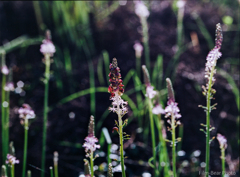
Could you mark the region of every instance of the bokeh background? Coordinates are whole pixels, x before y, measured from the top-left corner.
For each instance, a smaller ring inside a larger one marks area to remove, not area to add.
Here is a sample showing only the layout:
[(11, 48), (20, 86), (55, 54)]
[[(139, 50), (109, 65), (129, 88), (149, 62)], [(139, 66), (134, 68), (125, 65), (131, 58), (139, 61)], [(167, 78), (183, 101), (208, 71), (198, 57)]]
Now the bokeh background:
[[(127, 177), (140, 176), (144, 173), (152, 173), (152, 169), (148, 166), (148, 161), (151, 156), (151, 144), (147, 106), (140, 107), (135, 96), (139, 92), (143, 101), (145, 90), (142, 75), (138, 81), (136, 75), (136, 58), (133, 46), (136, 41), (142, 42), (142, 28), (139, 17), (134, 12), (135, 5), (133, 1), (35, 1), (31, 2), (19, 1), (0, 1), (0, 49), (5, 49), (7, 66), (12, 67), (13, 72), (12, 77), (16, 87), (15, 91), (10, 96), (10, 140), (14, 142), (17, 158), (22, 160), (24, 130), (15, 111), (24, 103), (31, 105), (37, 116), (31, 123), (29, 131), (29, 137), (27, 169), (31, 170), (34, 177), (40, 177), (43, 112), (43, 104), (44, 86), (42, 80), (45, 66), (42, 62), (43, 55), (39, 51), (41, 43), (44, 37), (45, 30), (50, 29), (56, 49), (51, 66), (52, 75), (50, 80), (48, 126), (46, 160), (46, 167), (52, 166), (53, 152), (59, 151), (59, 177), (77, 177), (83, 173), (83, 159), (85, 155), (82, 145), (87, 134), (87, 128), (90, 115), (94, 115), (96, 123), (96, 136), (100, 139), (101, 147), (99, 152), (100, 156), (95, 162), (98, 177), (106, 174), (107, 151), (108, 146), (112, 146), (112, 159), (118, 156), (117, 147), (113, 145), (118, 143), (118, 135), (112, 132), (116, 115), (108, 112), (108, 108), (111, 104), (107, 90), (108, 84), (108, 67), (113, 57), (117, 58), (121, 71), (126, 94), (125, 98), (129, 103), (129, 113), (123, 118), (129, 118), (129, 123), (124, 130), (131, 136), (131, 140), (125, 142)], [(205, 134), (199, 130), (201, 123), (205, 123), (205, 112), (197, 105), (205, 105), (205, 98), (202, 94), (201, 86), (205, 84), (204, 71), (207, 53), (214, 47), (215, 28), (217, 23), (221, 23), (223, 31), (222, 57), (218, 61), (215, 87), (216, 91), (214, 103), (218, 103), (217, 109), (211, 112), (211, 125), (215, 127), (212, 137), (219, 133), (225, 135), (228, 141), (227, 156), (227, 170), (236, 172), (235, 176), (239, 176), (239, 44), (239, 33), (240, 29), (239, 16), (239, 1), (235, 0), (188, 0), (185, 5), (183, 19), (179, 19), (179, 10), (176, 0), (165, 0), (159, 1), (149, 0), (144, 2), (150, 11), (150, 15), (147, 20), (148, 27), (151, 67), (150, 72), (152, 83), (161, 94), (161, 103), (166, 106), (166, 99), (165, 78), (170, 77), (173, 81), (173, 85), (182, 117), (182, 127), (177, 135), (182, 136), (182, 141), (178, 147), (178, 168), (181, 176), (199, 176), (198, 171), (204, 168), (205, 150)], [(211, 144), (211, 171), (221, 171), (220, 150), (216, 139)], [(103, 127), (107, 129), (111, 136), (112, 144), (104, 139)], [(20, 176), (22, 164), (16, 166), (16, 176)], [(141, 64), (145, 64), (144, 54), (141, 59)], [(46, 177), (50, 176), (49, 171), (45, 171)], [(119, 163), (113, 162), (114, 168)], [(116, 168), (115, 176), (119, 175)], [(177, 41), (179, 35), (181, 40)]]

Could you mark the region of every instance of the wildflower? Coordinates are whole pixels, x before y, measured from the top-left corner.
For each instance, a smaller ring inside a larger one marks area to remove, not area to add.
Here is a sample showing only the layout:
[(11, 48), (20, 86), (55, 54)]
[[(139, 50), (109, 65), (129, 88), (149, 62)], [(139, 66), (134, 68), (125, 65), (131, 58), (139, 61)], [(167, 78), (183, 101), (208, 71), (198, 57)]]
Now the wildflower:
[(9, 70), (7, 66), (5, 64), (3, 67), (2, 65), (1, 71), (4, 75), (8, 75), (9, 74)]
[(177, 108), (177, 103), (171, 100), (170, 99), (167, 103), (168, 105), (165, 109), (166, 114), (165, 117), (170, 117), (172, 115), (177, 119), (181, 117), (181, 114), (179, 114), (179, 110), (180, 111), (178, 107)]
[(55, 47), (51, 40), (51, 35), (49, 29), (46, 33), (46, 38), (42, 41), (42, 45), (40, 47), (40, 51), (43, 55), (48, 54), (51, 56), (53, 56), (53, 55), (56, 51)]
[(145, 96), (149, 98), (150, 99), (154, 98), (157, 93), (154, 89), (154, 88), (155, 87), (151, 86), (149, 74), (147, 69), (145, 65), (142, 65), (142, 69), (144, 74), (144, 80), (146, 87), (146, 92)]
[(141, 58), (142, 53), (143, 49), (143, 47), (139, 42), (135, 42), (134, 46), (133, 47), (135, 51), (135, 54), (137, 58)]
[(136, 1), (135, 4), (135, 13), (140, 17), (148, 17), (150, 13), (149, 12), (147, 8), (143, 2), (141, 1)]
[(227, 147), (227, 141), (225, 137), (225, 136), (222, 135), (218, 133), (217, 136), (217, 140), (218, 140), (220, 145), (220, 149), (226, 149)]
[(7, 82), (4, 88), (5, 91), (14, 91), (15, 87), (14, 89), (14, 85), (13, 82)]
[(165, 111), (160, 104), (158, 104), (152, 109), (152, 113), (157, 115), (161, 114), (165, 114)]
[(6, 164), (9, 164), (9, 166), (16, 165), (14, 164), (19, 164), (19, 160), (16, 159), (16, 157), (10, 154), (7, 154), (7, 157)]
[(19, 113), (19, 117), (23, 119), (31, 119), (35, 118), (35, 113), (34, 112), (28, 104), (23, 104), (21, 108), (19, 108), (18, 113)]
[(90, 120), (88, 131), (88, 135), (85, 139), (86, 142), (83, 145), (84, 149), (85, 147), (86, 157), (91, 157), (91, 155), (95, 150), (100, 148), (100, 145), (95, 144), (99, 141), (98, 140), (95, 136), (94, 133), (94, 117), (92, 116), (91, 115)]
[[(216, 72), (215, 65), (216, 67), (216, 61), (222, 56), (222, 52), (221, 54), (220, 50), (223, 38), (222, 34), (222, 30), (220, 25), (219, 22), (216, 26), (216, 32), (215, 47), (211, 50), (207, 56), (206, 61), (207, 59), (205, 70), (205, 78), (209, 79), (208, 80), (211, 78), (211, 74), (213, 71), (212, 78), (212, 85), (210, 85), (210, 89), (212, 87), (215, 81), (214, 75)], [(209, 83), (207, 83), (207, 87), (203, 90), (208, 90), (209, 86)]]
[(108, 89), (108, 92), (110, 92), (110, 100), (112, 100), (112, 107), (109, 108), (109, 110), (116, 113), (121, 115), (122, 116), (126, 114), (128, 110), (127, 109), (126, 104), (127, 106), (127, 102), (122, 99), (121, 96), (124, 92), (121, 76), (119, 67), (117, 65), (117, 61), (115, 57), (110, 65), (109, 70), (110, 68), (109, 79), (110, 85)]

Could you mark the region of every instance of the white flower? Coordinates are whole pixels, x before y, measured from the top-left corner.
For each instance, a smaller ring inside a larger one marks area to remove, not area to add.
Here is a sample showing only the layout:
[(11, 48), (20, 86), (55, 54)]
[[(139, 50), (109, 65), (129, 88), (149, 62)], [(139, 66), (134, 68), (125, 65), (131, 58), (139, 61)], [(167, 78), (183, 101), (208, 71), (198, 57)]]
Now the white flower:
[(181, 118), (181, 114), (179, 114), (180, 111), (177, 105), (177, 103), (171, 100), (169, 100), (167, 104), (169, 105), (165, 108), (166, 115), (164, 116), (167, 117), (171, 117), (169, 116), (173, 115), (175, 119)]
[(145, 96), (151, 99), (155, 97), (154, 96), (158, 93), (152, 89), (154, 89), (154, 87), (150, 85), (149, 85), (146, 87), (146, 92)]
[(8, 75), (9, 74), (9, 70), (5, 64), (1, 69), (1, 71), (4, 75)]
[(157, 115), (161, 114), (165, 114), (165, 111), (160, 104), (158, 104), (152, 109), (152, 113)]
[[(127, 107), (126, 106), (128, 103), (121, 98), (121, 96), (118, 96), (120, 95), (116, 93), (115, 96), (110, 99), (111, 101), (112, 99), (112, 107), (109, 108), (109, 110), (113, 112), (118, 113), (119, 110), (119, 112), (121, 115), (121, 116), (125, 115), (128, 111)], [(119, 109), (118, 111), (118, 107), (119, 105)]]
[(148, 17), (150, 13), (149, 12), (146, 6), (145, 6), (143, 2), (139, 1), (135, 3), (135, 13), (140, 17)]
[(41, 46), (40, 47), (40, 51), (43, 55), (46, 54), (50, 54), (50, 56), (54, 56), (53, 55), (56, 51), (55, 47), (51, 40), (48, 40), (44, 39)]
[(227, 141), (225, 137), (225, 136), (222, 135), (218, 133), (217, 136), (217, 140), (218, 140), (220, 145), (220, 149), (224, 148), (225, 150), (227, 147)]
[(31, 119), (35, 118), (35, 113), (34, 112), (28, 104), (23, 104), (23, 107), (19, 108), (18, 113), (19, 113), (19, 117), (23, 119)]
[(132, 47), (134, 48), (136, 57), (140, 58), (142, 54), (143, 48), (143, 47), (139, 42), (135, 42), (134, 46)]
[(83, 144), (84, 149), (85, 147), (86, 157), (89, 157), (90, 154), (95, 151), (100, 148), (100, 145), (95, 144), (99, 141), (98, 140), (95, 136), (87, 136), (85, 139), (86, 142)]
[(5, 91), (14, 91), (14, 86), (13, 82), (7, 82), (4, 88)]

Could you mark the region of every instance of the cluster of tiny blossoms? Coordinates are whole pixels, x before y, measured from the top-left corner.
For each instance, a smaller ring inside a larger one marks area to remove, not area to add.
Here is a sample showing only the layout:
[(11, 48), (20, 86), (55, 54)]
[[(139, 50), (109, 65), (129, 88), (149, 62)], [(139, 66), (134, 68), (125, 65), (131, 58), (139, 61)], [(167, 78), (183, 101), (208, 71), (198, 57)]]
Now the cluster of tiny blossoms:
[(10, 154), (7, 154), (7, 158), (6, 163), (7, 164), (10, 166), (17, 164), (19, 164), (19, 160), (16, 159), (16, 157)]
[(149, 12), (145, 4), (141, 1), (135, 1), (135, 13), (140, 17), (145, 17), (145, 18), (149, 16), (150, 13)]
[(23, 104), (21, 108), (18, 109), (18, 113), (20, 118), (25, 119), (31, 119), (35, 118), (35, 113), (34, 112), (28, 104)]
[(4, 75), (8, 75), (9, 74), (9, 70), (7, 66), (5, 64), (3, 67), (2, 65), (1, 71)]
[(46, 33), (46, 37), (45, 38), (42, 42), (42, 45), (40, 47), (40, 52), (44, 55), (49, 54), (47, 55), (53, 56), (53, 55), (56, 51), (55, 47), (51, 40), (51, 35), (49, 29)]
[(223, 39), (221, 25), (218, 23), (216, 26), (216, 32), (215, 47), (211, 50), (207, 56), (206, 61), (207, 59), (205, 70), (205, 78), (207, 78), (207, 80), (211, 79), (211, 85), (209, 85), (209, 81), (207, 84), (205, 89), (205, 87), (203, 87), (204, 91), (204, 94), (206, 94), (207, 90), (212, 87), (215, 81), (214, 74), (216, 73), (216, 69), (215, 68), (217, 60), (221, 57), (222, 53), (221, 55), (220, 49), (222, 44)]
[(108, 89), (108, 91), (111, 95), (110, 96), (110, 100), (112, 100), (112, 107), (109, 108), (109, 110), (116, 113), (121, 115), (122, 116), (126, 114), (128, 110), (127, 109), (127, 102), (122, 99), (121, 96), (124, 92), (122, 81), (121, 77), (120, 70), (117, 64), (117, 60), (118, 59), (114, 58), (109, 68), (110, 69), (109, 78), (110, 85)]
[(94, 133), (94, 117), (92, 116), (91, 115), (88, 129), (88, 135), (85, 139), (86, 142), (83, 145), (84, 149), (85, 147), (86, 157), (91, 157), (91, 156), (94, 152), (95, 150), (100, 148), (100, 145), (95, 144), (99, 141), (98, 140), (95, 136)]
[(220, 145), (220, 149), (226, 149), (227, 147), (227, 141), (225, 137), (225, 136), (222, 135), (218, 133), (217, 136), (217, 140), (218, 140)]

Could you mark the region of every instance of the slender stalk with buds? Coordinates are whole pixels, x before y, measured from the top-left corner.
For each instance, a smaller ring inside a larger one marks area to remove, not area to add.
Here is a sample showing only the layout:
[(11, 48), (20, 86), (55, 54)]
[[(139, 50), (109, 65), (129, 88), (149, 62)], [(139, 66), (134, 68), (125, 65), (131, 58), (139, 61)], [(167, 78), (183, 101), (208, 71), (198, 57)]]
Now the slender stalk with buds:
[(48, 105), (48, 94), (49, 88), (50, 70), (51, 58), (49, 57), (52, 57), (56, 50), (55, 51), (55, 47), (53, 44), (51, 40), (51, 34), (49, 30), (46, 31), (46, 36), (40, 48), (40, 52), (44, 55), (43, 63), (45, 64), (45, 74), (44, 83), (45, 87), (44, 92), (44, 110), (43, 127), (42, 152), (42, 158), (41, 169), (42, 169), (41, 173), (41, 177), (44, 177), (45, 163), (46, 142), (47, 132), (47, 123)]
[(221, 155), (222, 167), (222, 177), (226, 176), (225, 175), (225, 151), (227, 147), (227, 139), (222, 135), (218, 133), (217, 135), (217, 139), (219, 142), (220, 147), (221, 151)]
[(123, 128), (127, 123), (127, 119), (123, 122), (122, 118), (127, 112), (127, 107), (126, 109), (127, 102), (124, 101), (121, 97), (124, 92), (123, 86), (121, 78), (120, 70), (117, 63), (117, 59), (115, 58), (113, 58), (113, 60), (109, 68), (110, 69), (109, 78), (110, 85), (108, 89), (108, 92), (111, 94), (110, 99), (111, 101), (112, 99), (112, 107), (109, 108), (110, 111), (115, 112), (118, 116), (118, 121), (119, 122), (115, 121), (117, 128), (116, 128), (119, 135), (120, 143), (120, 153), (121, 163), (122, 173), (122, 177), (126, 177), (125, 172), (124, 161), (123, 140), (128, 138), (128, 135), (123, 136)]
[(174, 92), (172, 86), (171, 80), (168, 77), (166, 80), (167, 84), (168, 94), (168, 99), (167, 106), (165, 109), (165, 116), (166, 118), (170, 117), (170, 120), (166, 121), (171, 125), (171, 128), (169, 128), (170, 133), (171, 131), (172, 137), (171, 143), (172, 147), (172, 160), (173, 176), (176, 177), (177, 177), (176, 164), (176, 144), (181, 140), (177, 139), (176, 140), (176, 136), (175, 131), (177, 126), (181, 124), (179, 118), (181, 118), (181, 114), (179, 114), (179, 110), (180, 111), (177, 105), (178, 103), (175, 102)]
[(157, 93), (154, 89), (153, 85), (152, 87), (150, 81), (150, 77), (146, 66), (144, 65), (142, 65), (142, 69), (144, 74), (144, 80), (146, 87), (146, 94), (145, 96), (147, 97), (149, 113), (150, 125), (151, 132), (152, 146), (153, 160), (154, 172), (154, 176), (158, 176), (157, 175), (156, 152), (155, 147), (156, 147), (155, 130), (153, 117), (152, 108), (153, 110), (152, 100), (155, 96)]
[[(206, 128), (206, 132), (205, 130), (206, 136), (206, 156), (205, 160), (206, 166), (205, 171), (206, 177), (208, 177), (209, 170), (210, 152), (210, 144), (213, 139), (210, 140), (210, 131), (214, 128), (210, 128), (210, 112), (214, 109), (215, 109), (216, 104), (212, 105), (211, 104), (211, 100), (216, 92), (217, 91), (211, 87), (214, 85), (215, 80), (214, 75), (216, 72), (215, 66), (216, 66), (217, 61), (221, 56), (220, 48), (221, 48), (223, 38), (222, 33), (221, 25), (218, 23), (216, 26), (216, 33), (215, 46), (209, 53), (206, 59), (207, 60), (205, 70), (205, 78), (207, 78), (207, 82), (206, 87), (204, 86), (202, 86), (203, 90), (203, 95), (206, 96), (206, 107), (202, 106), (199, 106), (204, 108), (206, 112), (206, 125), (204, 125)], [(204, 131), (202, 128), (201, 131)]]
[(31, 119), (35, 118), (35, 114), (34, 112), (28, 104), (23, 104), (21, 108), (19, 108), (18, 112), (20, 120), (21, 118), (21, 123), (24, 127), (24, 147), (23, 158), (23, 162), (22, 177), (25, 177), (26, 172), (26, 168), (27, 152), (28, 136), (29, 123), (29, 119)]
[[(94, 129), (95, 125), (94, 124), (94, 117), (92, 116), (91, 115), (88, 129), (88, 135), (85, 139), (86, 142), (83, 145), (84, 149), (85, 147), (86, 157), (88, 157), (90, 160), (90, 171), (91, 177), (94, 177), (94, 168), (93, 170), (94, 164), (94, 160), (98, 157), (98, 153), (94, 158), (94, 152), (101, 147), (99, 146), (101, 145), (97, 145), (98, 140), (95, 136)], [(84, 160), (87, 165), (89, 164), (87, 160)]]

